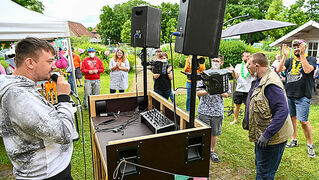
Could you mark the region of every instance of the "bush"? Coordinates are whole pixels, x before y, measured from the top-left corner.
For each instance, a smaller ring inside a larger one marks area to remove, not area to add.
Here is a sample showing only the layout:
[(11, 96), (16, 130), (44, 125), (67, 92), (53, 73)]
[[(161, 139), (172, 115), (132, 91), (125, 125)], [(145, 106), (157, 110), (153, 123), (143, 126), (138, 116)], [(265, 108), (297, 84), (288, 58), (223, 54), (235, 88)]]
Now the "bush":
[[(172, 47), (174, 68), (179, 67), (183, 67), (185, 66), (185, 62), (188, 56), (183, 54), (178, 54), (180, 53), (175, 52), (175, 45), (173, 42)], [(171, 53), (169, 44), (166, 44), (161, 46), (162, 51), (167, 53), (168, 55), (168, 60), (171, 65)]]
[(247, 51), (251, 53), (252, 54), (256, 52), (260, 52), (262, 50), (259, 48), (254, 48), (253, 46), (249, 45), (246, 44), (238, 40), (230, 41), (221, 40), (220, 44), (220, 48), (219, 50), (220, 54), (224, 57), (224, 63), (222, 67), (225, 68), (225, 67), (229, 67), (229, 63), (230, 64), (235, 67), (235, 65), (241, 63), (242, 59), (241, 58), (241, 54), (245, 51)]
[(276, 55), (281, 52), (277, 51), (273, 51), (269, 52), (267, 51), (263, 51), (263, 52), (267, 57), (269, 61), (269, 62), (270, 67), (275, 59), (276, 61)]

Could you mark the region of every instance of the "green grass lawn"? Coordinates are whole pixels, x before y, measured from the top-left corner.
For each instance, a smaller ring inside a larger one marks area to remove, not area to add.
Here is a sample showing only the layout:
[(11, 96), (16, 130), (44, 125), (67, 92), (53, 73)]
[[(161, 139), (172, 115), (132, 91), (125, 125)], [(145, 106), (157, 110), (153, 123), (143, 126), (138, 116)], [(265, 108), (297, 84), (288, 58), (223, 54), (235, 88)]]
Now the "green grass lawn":
[[(216, 179), (225, 179), (226, 176), (229, 177), (238, 177), (241, 179), (255, 179), (254, 150), (254, 144), (248, 140), (248, 132), (242, 129), (241, 124), (229, 125), (229, 124), (233, 119), (233, 115), (229, 116), (225, 113), (222, 133), (219, 137), (216, 149), (221, 161), (220, 163), (211, 163), (211, 169), (210, 176)], [(308, 158), (307, 151), (306, 141), (300, 125), (298, 127), (298, 139), (300, 144), (298, 147), (290, 149), (285, 149), (284, 155), (276, 175), (276, 179), (319, 179), (319, 157), (312, 159)], [(72, 168), (72, 175), (74, 179), (79, 180), (84, 179), (84, 166), (82, 145), (82, 137), (80, 140), (74, 143), (74, 149), (71, 162)], [(85, 151), (87, 175), (87, 179), (93, 179), (92, 173), (93, 175), (91, 148), (88, 111), (83, 111), (83, 119), (85, 139), (84, 145), (85, 147)], [(312, 105), (310, 109), (310, 115), (309, 119), (313, 129), (313, 140), (315, 148), (317, 148), (317, 153), (319, 153), (319, 105)], [(0, 170), (11, 166), (3, 145), (2, 139), (0, 137)], [(186, 76), (180, 73), (180, 69), (176, 69), (175, 72), (176, 87), (186, 86), (185, 85)], [(105, 75), (101, 77), (101, 94), (109, 93), (109, 76)], [(185, 109), (186, 96), (185, 94), (176, 95), (176, 104), (183, 109)], [(225, 106), (231, 106), (231, 98), (225, 99)], [(80, 99), (83, 100), (83, 86), (79, 90)], [(0, 179), (15, 179), (11, 176), (0, 177)], [(130, 72), (130, 79), (134, 76), (134, 72)], [(228, 170), (222, 173), (221, 174), (220, 170), (226, 169)], [(198, 103), (198, 97), (197, 99), (196, 106)], [(236, 179), (234, 178), (226, 178), (227, 179)], [(130, 80), (130, 87), (132, 84)]]

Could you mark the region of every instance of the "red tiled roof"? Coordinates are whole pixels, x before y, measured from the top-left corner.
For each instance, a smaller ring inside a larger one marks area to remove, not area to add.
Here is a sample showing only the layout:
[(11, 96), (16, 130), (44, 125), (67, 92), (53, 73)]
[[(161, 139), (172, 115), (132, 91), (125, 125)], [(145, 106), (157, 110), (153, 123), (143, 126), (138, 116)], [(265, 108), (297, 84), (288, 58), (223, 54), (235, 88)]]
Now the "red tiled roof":
[(91, 32), (93, 33), (97, 33), (97, 25)]
[(95, 35), (86, 28), (80, 23), (72, 22), (73, 21), (68, 21), (68, 23), (70, 31), (72, 31), (76, 36), (81, 37), (79, 36), (84, 36), (84, 35), (92, 37), (96, 37)]

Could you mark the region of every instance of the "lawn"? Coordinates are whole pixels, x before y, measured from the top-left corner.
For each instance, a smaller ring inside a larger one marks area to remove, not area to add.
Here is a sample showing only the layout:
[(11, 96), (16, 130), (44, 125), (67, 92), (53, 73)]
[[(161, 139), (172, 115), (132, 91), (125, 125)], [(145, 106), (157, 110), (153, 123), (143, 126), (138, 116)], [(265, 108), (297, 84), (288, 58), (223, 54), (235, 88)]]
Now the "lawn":
[[(222, 133), (219, 137), (216, 149), (221, 161), (220, 163), (211, 163), (210, 174), (211, 179), (255, 179), (254, 151), (254, 144), (248, 141), (248, 132), (242, 129), (240, 124), (231, 125), (229, 124), (233, 119), (233, 115), (229, 116), (225, 113)], [(307, 153), (306, 141), (300, 125), (298, 127), (298, 138), (300, 145), (295, 148), (285, 150), (282, 160), (276, 175), (276, 179), (319, 179), (319, 162), (318, 157), (313, 159), (308, 158)], [(74, 143), (74, 150), (71, 162), (72, 168), (72, 175), (75, 180), (82, 180), (85, 176), (85, 167), (83, 159), (82, 138), (80, 140)], [(93, 176), (91, 148), (88, 111), (83, 111), (83, 120), (85, 139), (84, 145), (85, 149), (87, 179), (92, 179)], [(319, 115), (319, 105), (312, 105), (310, 109), (310, 117), (309, 117), (313, 130), (313, 142), (319, 153), (319, 141), (319, 123), (318, 119)], [(3, 169), (10, 167), (10, 161), (6, 155), (1, 137), (0, 140), (0, 168)], [(186, 77), (179, 72), (183, 69), (176, 69), (175, 72), (176, 87), (185, 86)], [(101, 94), (109, 93), (109, 76), (104, 75), (101, 79)], [(176, 104), (183, 109), (185, 109), (186, 94), (180, 94), (176, 96)], [(231, 98), (225, 99), (225, 106), (231, 106)], [(81, 100), (83, 99), (83, 87), (79, 89), (79, 95)], [(0, 179), (13, 179), (12, 175), (10, 176), (0, 177)], [(132, 71), (130, 74), (130, 80), (134, 75)], [(197, 100), (196, 104), (198, 104), (198, 97)]]

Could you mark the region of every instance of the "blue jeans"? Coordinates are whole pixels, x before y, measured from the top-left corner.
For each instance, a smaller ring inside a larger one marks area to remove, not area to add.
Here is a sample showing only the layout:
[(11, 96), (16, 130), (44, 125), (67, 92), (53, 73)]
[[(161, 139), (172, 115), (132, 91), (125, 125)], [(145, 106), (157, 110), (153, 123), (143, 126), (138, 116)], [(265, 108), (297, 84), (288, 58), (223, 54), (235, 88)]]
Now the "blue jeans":
[(290, 114), (291, 117), (296, 116), (299, 121), (308, 121), (310, 107), (311, 101), (312, 100), (306, 97), (301, 97), (303, 98), (288, 98), (288, 102)]
[(186, 103), (186, 111), (190, 111), (190, 103), (191, 89), (191, 82), (186, 81), (187, 94)]
[(85, 79), (84, 82), (84, 95), (83, 106), (86, 107), (88, 106), (88, 96), (91, 95), (99, 95), (100, 93), (100, 79), (96, 80), (89, 80)]
[(273, 180), (276, 172), (279, 166), (286, 144), (287, 141), (283, 142), (284, 143), (274, 145), (270, 145), (265, 148), (260, 148), (256, 142), (255, 143), (255, 154), (256, 174), (256, 180)]
[(169, 96), (169, 97), (173, 103), (174, 101), (174, 95), (172, 91), (171, 92)]
[(168, 99), (171, 93), (171, 89), (166, 90), (162, 91), (164, 90), (157, 90), (155, 89), (154, 91), (165, 98)]
[(71, 89), (74, 93), (74, 87), (73, 76), (72, 72), (70, 73), (68, 73), (67, 77), (68, 75), (68, 83), (70, 84), (71, 88)]

